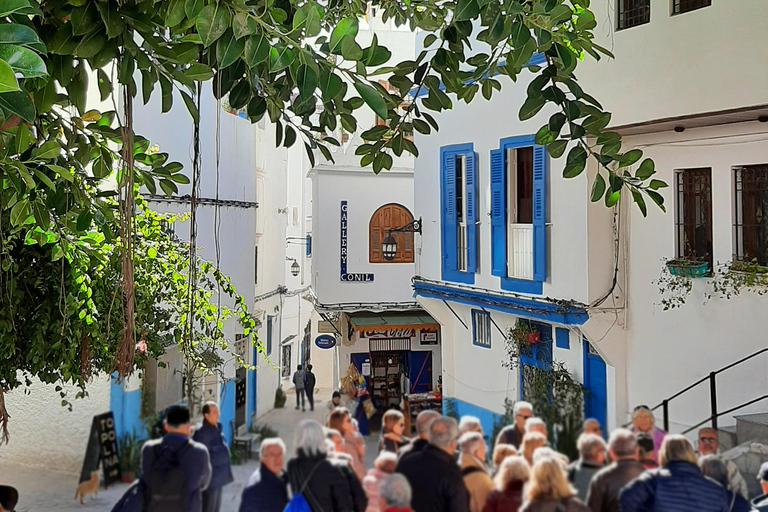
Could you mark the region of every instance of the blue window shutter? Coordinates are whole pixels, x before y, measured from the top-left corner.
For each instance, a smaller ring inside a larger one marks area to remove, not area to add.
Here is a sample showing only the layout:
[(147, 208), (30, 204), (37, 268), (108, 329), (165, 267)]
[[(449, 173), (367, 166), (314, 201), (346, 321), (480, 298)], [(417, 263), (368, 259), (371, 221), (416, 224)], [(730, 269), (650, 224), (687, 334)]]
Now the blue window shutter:
[(469, 152), (466, 155), (466, 198), (467, 220), (467, 273), (477, 273), (477, 255), (478, 251), (477, 236), (477, 202), (476, 197), (477, 193), (476, 170), (476, 156), (474, 152)]
[(570, 349), (569, 342), (569, 333), (568, 329), (560, 328), (556, 328), (556, 348)]
[(506, 189), (506, 175), (504, 163), (504, 149), (491, 150), (490, 167), (491, 197), (491, 234), (492, 256), (492, 276), (507, 277), (507, 254)]
[(533, 238), (534, 260), (534, 269), (533, 276), (535, 281), (546, 281), (546, 263), (547, 259), (546, 246), (546, 147), (535, 145), (533, 151)]
[(442, 247), (443, 257), (443, 269), (454, 270), (457, 268), (457, 229), (456, 206), (456, 180), (455, 153), (444, 152), (442, 164), (443, 212), (443, 243)]

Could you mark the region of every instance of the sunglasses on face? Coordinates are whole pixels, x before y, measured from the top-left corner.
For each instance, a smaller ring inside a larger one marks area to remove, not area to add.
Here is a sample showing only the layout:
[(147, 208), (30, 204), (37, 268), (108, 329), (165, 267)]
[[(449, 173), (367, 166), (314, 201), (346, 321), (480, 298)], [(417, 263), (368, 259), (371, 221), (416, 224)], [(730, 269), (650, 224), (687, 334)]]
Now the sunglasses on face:
[(640, 410), (646, 410), (650, 411), (650, 408), (646, 405), (639, 405), (634, 408), (633, 412), (636, 412)]
[(518, 412), (517, 416), (522, 418), (527, 419), (532, 417), (532, 415), (519, 414)]

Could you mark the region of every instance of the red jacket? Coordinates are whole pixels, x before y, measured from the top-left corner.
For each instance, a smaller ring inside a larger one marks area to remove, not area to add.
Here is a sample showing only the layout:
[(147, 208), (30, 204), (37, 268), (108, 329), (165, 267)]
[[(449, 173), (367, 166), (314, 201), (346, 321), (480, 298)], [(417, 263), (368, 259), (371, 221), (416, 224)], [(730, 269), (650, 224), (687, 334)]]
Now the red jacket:
[(523, 501), (523, 490), (524, 482), (514, 480), (509, 482), (503, 492), (496, 490), (491, 491), (488, 496), (482, 512), (517, 512), (522, 505)]

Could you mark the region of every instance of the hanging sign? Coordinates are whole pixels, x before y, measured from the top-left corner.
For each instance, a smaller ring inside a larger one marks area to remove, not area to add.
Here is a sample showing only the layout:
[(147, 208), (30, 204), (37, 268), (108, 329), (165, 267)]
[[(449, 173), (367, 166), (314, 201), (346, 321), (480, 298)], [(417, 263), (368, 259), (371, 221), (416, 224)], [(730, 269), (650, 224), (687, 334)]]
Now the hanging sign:
[(341, 201), (340, 235), (340, 280), (344, 282), (374, 282), (374, 274), (370, 273), (348, 273), (347, 269), (348, 249), (348, 210), (347, 201)]
[(333, 348), (336, 344), (336, 337), (332, 335), (326, 335), (321, 335), (316, 338), (315, 342), (316, 346), (322, 349), (328, 349)]

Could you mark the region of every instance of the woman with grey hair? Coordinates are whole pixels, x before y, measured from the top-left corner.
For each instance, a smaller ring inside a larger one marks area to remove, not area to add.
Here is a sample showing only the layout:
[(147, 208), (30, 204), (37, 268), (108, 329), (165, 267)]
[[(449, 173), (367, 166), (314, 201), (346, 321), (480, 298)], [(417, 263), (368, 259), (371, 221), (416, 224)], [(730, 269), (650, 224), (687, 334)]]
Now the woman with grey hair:
[(314, 420), (305, 420), (299, 423), (294, 437), (295, 457), (288, 462), (287, 477), (293, 494), (301, 494), (314, 512), (364, 512), (367, 502), (359, 481), (345, 461), (328, 458), (324, 431), (322, 426)]
[(412, 492), (408, 481), (402, 474), (396, 473), (383, 478), (379, 488), (379, 494), (381, 501), (381, 509), (385, 512), (411, 512), (411, 500)]
[(749, 512), (753, 509), (750, 503), (739, 493), (735, 493), (729, 489), (729, 474), (725, 463), (716, 455), (705, 455), (700, 458), (698, 464), (703, 475), (712, 479), (724, 487), (728, 495), (730, 506), (729, 512)]

